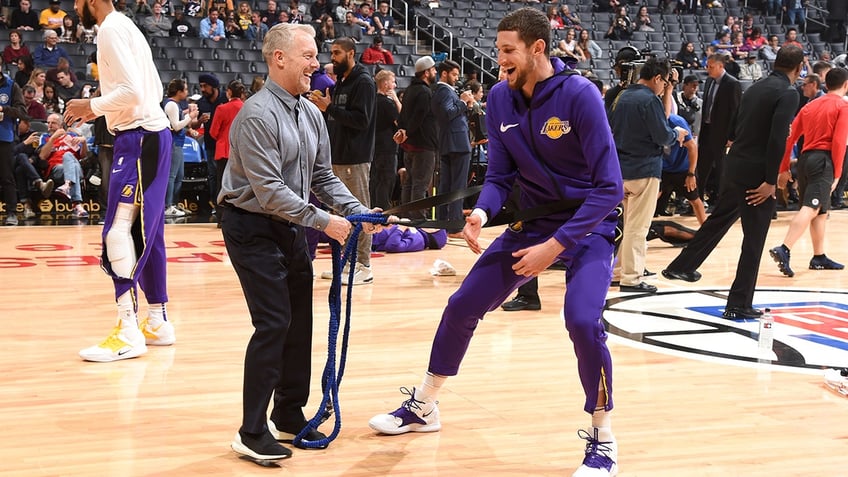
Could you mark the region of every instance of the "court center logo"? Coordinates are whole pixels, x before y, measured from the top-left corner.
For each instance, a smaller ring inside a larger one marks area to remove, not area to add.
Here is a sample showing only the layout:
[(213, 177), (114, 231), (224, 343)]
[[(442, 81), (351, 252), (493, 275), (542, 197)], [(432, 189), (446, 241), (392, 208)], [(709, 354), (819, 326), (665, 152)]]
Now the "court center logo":
[(777, 289), (757, 290), (753, 306), (761, 309), (769, 307), (775, 320), (773, 351), (762, 354), (758, 347), (759, 320), (753, 319), (728, 320), (721, 317), (726, 303), (727, 289), (662, 292), (655, 295), (629, 295), (607, 299), (603, 320), (610, 334), (656, 351), (666, 351), (701, 359), (709, 358), (741, 363), (763, 363), (805, 369), (819, 369), (827, 367), (848, 367), (848, 292), (833, 291), (781, 290)]

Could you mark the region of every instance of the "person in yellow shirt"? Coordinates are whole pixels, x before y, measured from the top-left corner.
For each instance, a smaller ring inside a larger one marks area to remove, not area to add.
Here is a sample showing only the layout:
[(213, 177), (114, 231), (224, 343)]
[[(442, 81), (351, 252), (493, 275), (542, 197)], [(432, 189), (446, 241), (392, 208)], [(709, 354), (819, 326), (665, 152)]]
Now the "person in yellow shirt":
[(46, 29), (59, 30), (62, 26), (64, 17), (68, 14), (60, 9), (60, 0), (50, 0), (49, 8), (42, 10), (40, 16), (39, 23), (42, 29)]

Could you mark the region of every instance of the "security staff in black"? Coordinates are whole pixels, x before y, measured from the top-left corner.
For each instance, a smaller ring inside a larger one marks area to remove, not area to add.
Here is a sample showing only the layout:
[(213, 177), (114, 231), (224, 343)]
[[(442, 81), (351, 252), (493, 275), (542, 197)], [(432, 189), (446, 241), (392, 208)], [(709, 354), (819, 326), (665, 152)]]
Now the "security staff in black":
[(743, 241), (735, 279), (729, 292), (727, 305), (723, 316), (730, 319), (758, 317), (763, 313), (752, 306), (759, 266), (772, 216), (776, 208), (775, 186), (789, 128), (799, 101), (799, 95), (792, 85), (800, 76), (803, 59), (802, 49), (792, 46), (784, 46), (779, 50), (772, 74), (749, 88), (743, 96), (737, 115), (732, 146), (726, 158), (721, 192), (715, 209), (684, 250), (662, 273), (666, 278), (696, 281), (702, 277), (696, 270), (705, 260), (740, 216), (743, 229)]

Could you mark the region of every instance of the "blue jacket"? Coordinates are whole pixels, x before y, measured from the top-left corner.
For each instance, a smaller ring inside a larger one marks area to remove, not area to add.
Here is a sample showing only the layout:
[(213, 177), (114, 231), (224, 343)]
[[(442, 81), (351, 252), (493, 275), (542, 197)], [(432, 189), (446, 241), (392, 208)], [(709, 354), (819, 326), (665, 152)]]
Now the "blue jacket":
[(68, 54), (61, 46), (57, 45), (54, 47), (52, 51), (47, 49), (44, 45), (41, 45), (33, 51), (34, 66), (38, 67), (42, 67), (46, 66), (50, 68), (56, 67), (60, 56), (67, 59), (71, 68), (74, 66)]
[(553, 237), (568, 250), (589, 233), (598, 233), (612, 239), (617, 219), (615, 208), (623, 198), (623, 185), (614, 142), (608, 124), (600, 92), (594, 84), (579, 75), (562, 76), (565, 66), (558, 58), (552, 58), (556, 75), (537, 84), (529, 104), (519, 91), (510, 89), (505, 81), (496, 84), (489, 93), (487, 117), (489, 137), (489, 163), (483, 189), (477, 203), (492, 218), (509, 196), (515, 181), (520, 189), (520, 205), (522, 209), (546, 205), (562, 199), (583, 199), (584, 203), (575, 211), (565, 211), (534, 221), (554, 229)]
[(469, 130), (467, 120), (467, 112), (468, 108), (465, 102), (460, 99), (452, 87), (444, 83), (438, 83), (435, 88), (431, 100), (431, 108), (439, 129), (438, 136), (439, 140), (438, 147), (440, 154), (459, 153), (471, 153)]
[(646, 86), (639, 84), (632, 84), (619, 95), (613, 107), (610, 117), (610, 121), (621, 166), (622, 177), (626, 180), (631, 180), (655, 177), (660, 179), (662, 170), (663, 147), (672, 145), (676, 140), (677, 134), (669, 125), (660, 99)]
[[(688, 150), (676, 141), (670, 146), (669, 153), (663, 156), (663, 173), (669, 173), (676, 174), (688, 172), (689, 168), (689, 161)], [(671, 128), (680, 127), (686, 130), (687, 134), (684, 139), (684, 143), (692, 139), (691, 130), (686, 120), (679, 115), (673, 114), (668, 118), (668, 123)]]

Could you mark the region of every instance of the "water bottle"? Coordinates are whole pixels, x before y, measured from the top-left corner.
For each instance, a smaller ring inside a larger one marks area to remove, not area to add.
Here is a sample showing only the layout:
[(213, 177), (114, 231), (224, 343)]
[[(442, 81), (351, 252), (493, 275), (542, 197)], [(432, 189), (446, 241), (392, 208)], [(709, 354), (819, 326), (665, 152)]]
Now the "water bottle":
[(774, 319), (769, 308), (765, 308), (764, 312), (759, 323), (759, 335), (758, 339), (759, 349), (762, 351), (772, 351), (773, 345), (773, 333)]

